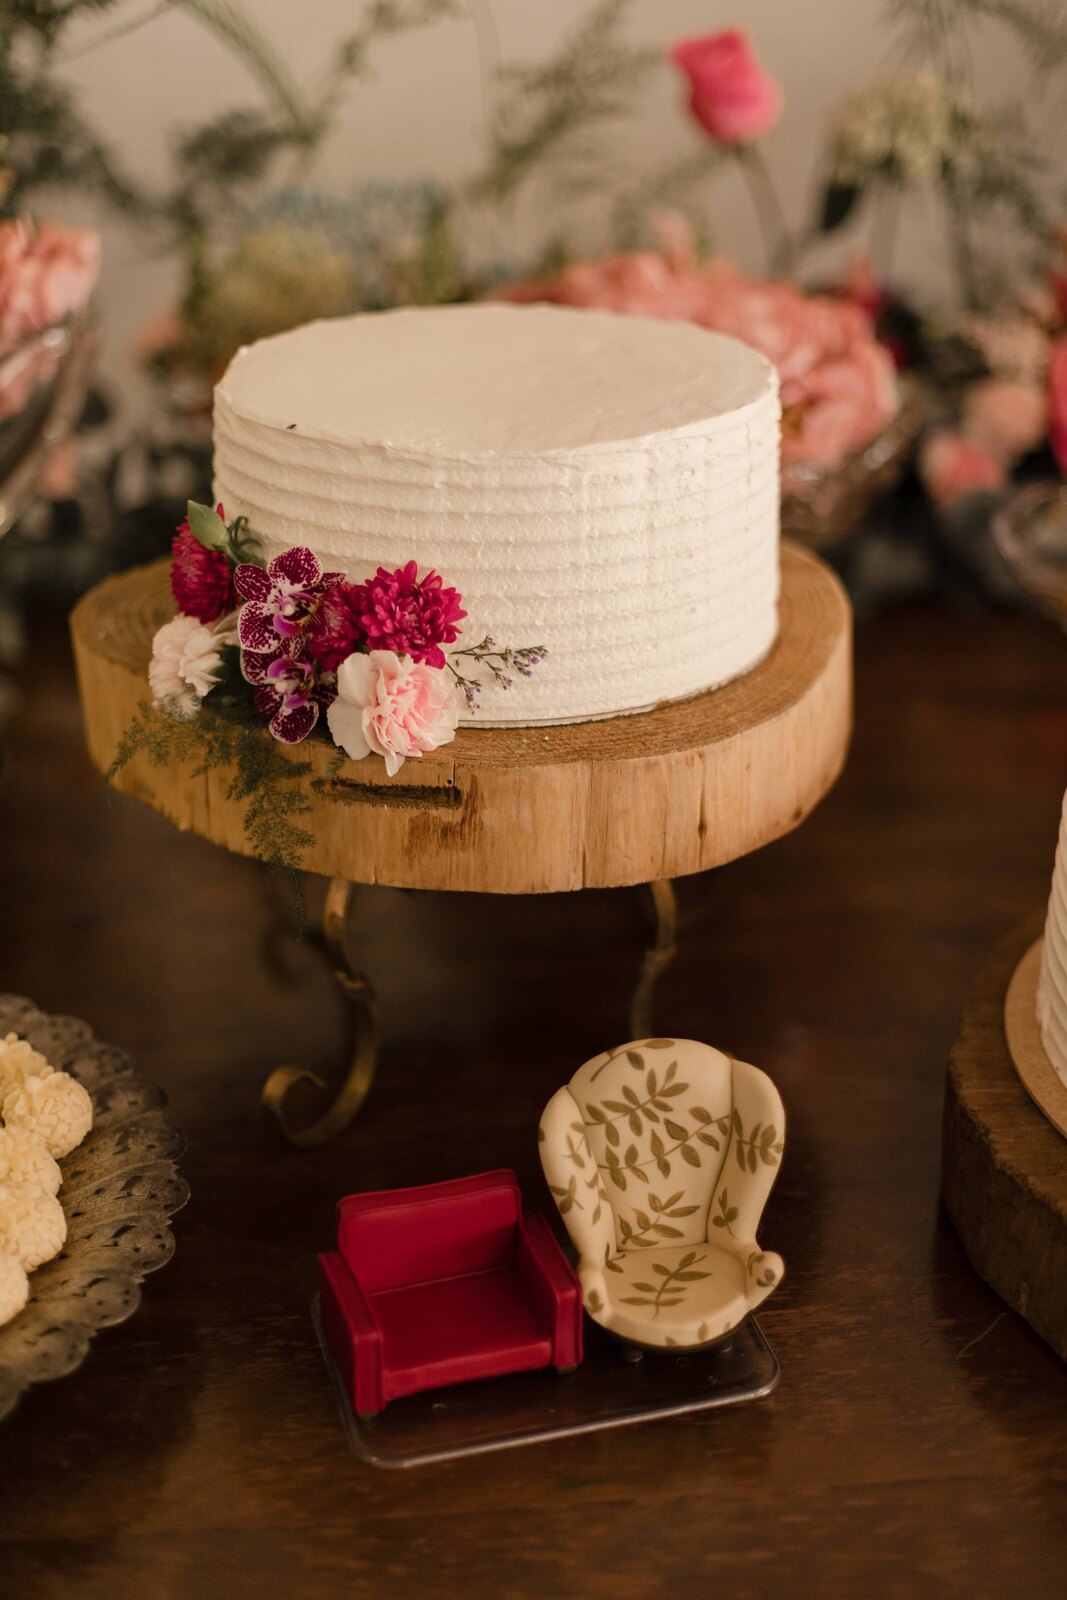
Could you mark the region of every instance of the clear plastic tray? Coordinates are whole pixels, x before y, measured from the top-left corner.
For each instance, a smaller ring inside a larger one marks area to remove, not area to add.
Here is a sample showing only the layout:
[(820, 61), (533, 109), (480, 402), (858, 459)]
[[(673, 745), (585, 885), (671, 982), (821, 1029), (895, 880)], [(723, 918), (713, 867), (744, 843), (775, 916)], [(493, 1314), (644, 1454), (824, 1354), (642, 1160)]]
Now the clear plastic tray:
[(751, 1318), (736, 1331), (730, 1345), (699, 1351), (648, 1351), (640, 1361), (628, 1361), (621, 1345), (588, 1320), (585, 1324), (585, 1360), (574, 1372), (562, 1374), (550, 1368), (427, 1391), (394, 1401), (371, 1420), (359, 1420), (352, 1412), (336, 1367), (322, 1337), (317, 1296), (310, 1310), (336, 1396), (346, 1437), (354, 1453), (376, 1466), (400, 1468), (711, 1409), (761, 1397), (774, 1389), (780, 1376), (779, 1362), (757, 1322)]

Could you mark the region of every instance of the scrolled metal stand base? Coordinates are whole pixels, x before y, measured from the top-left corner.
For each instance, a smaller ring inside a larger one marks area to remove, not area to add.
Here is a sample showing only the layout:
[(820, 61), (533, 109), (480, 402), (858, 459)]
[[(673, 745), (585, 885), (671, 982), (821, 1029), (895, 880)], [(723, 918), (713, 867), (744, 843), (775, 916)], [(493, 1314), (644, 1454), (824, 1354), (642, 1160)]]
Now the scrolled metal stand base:
[(677, 953), (678, 914), (676, 894), (671, 879), (651, 881), (647, 886), (651, 899), (654, 923), (653, 937), (646, 950), (630, 1008), (630, 1037), (636, 1039), (648, 1037), (652, 1032), (652, 1010), (656, 984)]
[(352, 965), (347, 946), (347, 926), (354, 885), (334, 877), (327, 888), (321, 935), (314, 939), (325, 956), (349, 1007), (352, 1041), (347, 1073), (326, 1110), (312, 1123), (293, 1127), (287, 1107), (291, 1092), (298, 1084), (311, 1083), (324, 1095), (330, 1092), (328, 1084), (317, 1074), (297, 1065), (281, 1065), (272, 1072), (262, 1090), (262, 1101), (289, 1142), (303, 1148), (323, 1145), (346, 1129), (361, 1108), (374, 1080), (379, 1036), (376, 993), (369, 979)]
[[(326, 1110), (312, 1123), (294, 1126), (288, 1108), (291, 1092), (300, 1084), (311, 1084), (324, 1096), (331, 1092), (323, 1078), (304, 1067), (288, 1064), (276, 1067), (263, 1087), (262, 1102), (290, 1143), (305, 1148), (323, 1145), (346, 1129), (361, 1109), (375, 1077), (379, 1036), (376, 995), (370, 980), (353, 966), (347, 947), (347, 930), (354, 885), (334, 877), (327, 890), (321, 933), (313, 939), (325, 956), (348, 1004), (352, 1033), (352, 1046), (347, 1073)], [(672, 881), (664, 879), (648, 883), (654, 925), (653, 936), (646, 950), (630, 1007), (630, 1037), (637, 1039), (651, 1035), (654, 992), (659, 978), (677, 953), (677, 903)]]

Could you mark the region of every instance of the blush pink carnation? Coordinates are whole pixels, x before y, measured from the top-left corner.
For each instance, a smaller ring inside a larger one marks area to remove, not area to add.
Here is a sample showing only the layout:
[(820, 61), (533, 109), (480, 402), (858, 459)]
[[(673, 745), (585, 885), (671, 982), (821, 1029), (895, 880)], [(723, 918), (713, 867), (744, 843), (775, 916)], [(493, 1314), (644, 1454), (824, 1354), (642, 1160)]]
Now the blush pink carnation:
[(353, 654), (340, 664), (337, 675), (337, 695), (327, 711), (327, 723), (335, 742), (355, 761), (374, 753), (384, 758), (387, 773), (392, 777), (407, 758), (416, 758), (453, 740), (459, 716), (457, 693), (444, 672), (391, 651), (373, 650), (366, 654)]
[(969, 495), (976, 493), (999, 493), (1006, 484), (1007, 474), (1003, 463), (983, 448), (952, 429), (942, 429), (932, 434), (923, 446), (919, 458), (920, 474), (933, 501), (944, 509), (949, 509)]
[(1067, 475), (1067, 337), (1063, 337), (1053, 345), (1050, 358), (1048, 378), (1049, 434), (1051, 446), (1062, 471)]
[(458, 624), (468, 615), (461, 607), (461, 597), (454, 588), (445, 588), (441, 577), (432, 570), (421, 580), (417, 577), (417, 563), (413, 560), (391, 573), (381, 566), (374, 577), (356, 588), (346, 602), (353, 616), (357, 618), (364, 637), (371, 647), (409, 655), (413, 661), (437, 668), (445, 667), (445, 657), (440, 645), (454, 643), (459, 637)]
[[(172, 545), (171, 588), (181, 612), (205, 623), (212, 622), (235, 608), (237, 601), (233, 580), (233, 568), (225, 552), (206, 549), (193, 535), (186, 520), (178, 526)], [(223, 508), (220, 503), (216, 509), (219, 516), (225, 521)]]
[(779, 118), (784, 104), (781, 90), (755, 57), (745, 32), (734, 27), (708, 37), (684, 39), (670, 48), (670, 59), (684, 72), (689, 84), (689, 108), (695, 120), (713, 140), (725, 144), (748, 143), (766, 132)]

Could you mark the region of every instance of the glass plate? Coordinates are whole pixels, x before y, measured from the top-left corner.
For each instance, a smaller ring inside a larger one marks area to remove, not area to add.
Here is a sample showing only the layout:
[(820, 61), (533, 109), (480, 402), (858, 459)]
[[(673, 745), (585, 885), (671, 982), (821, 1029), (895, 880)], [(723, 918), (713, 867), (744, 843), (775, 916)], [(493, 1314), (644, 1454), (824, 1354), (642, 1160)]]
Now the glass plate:
[(60, 1164), (64, 1180), (59, 1195), (67, 1220), (67, 1241), (61, 1254), (30, 1274), (30, 1298), (24, 1310), (0, 1329), (0, 1421), (9, 1414), (29, 1386), (64, 1376), (79, 1367), (97, 1330), (125, 1321), (139, 1306), (143, 1277), (165, 1265), (175, 1249), (168, 1218), (186, 1203), (190, 1191), (174, 1165), (185, 1141), (164, 1116), (165, 1094), (138, 1074), (128, 1056), (117, 1047), (96, 1041), (88, 1024), (75, 1018), (47, 1015), (22, 996), (0, 995), (0, 1038), (12, 1031), (26, 1038), (58, 1070), (66, 1070), (89, 1090), (94, 1110), (94, 1127), (83, 1143)]

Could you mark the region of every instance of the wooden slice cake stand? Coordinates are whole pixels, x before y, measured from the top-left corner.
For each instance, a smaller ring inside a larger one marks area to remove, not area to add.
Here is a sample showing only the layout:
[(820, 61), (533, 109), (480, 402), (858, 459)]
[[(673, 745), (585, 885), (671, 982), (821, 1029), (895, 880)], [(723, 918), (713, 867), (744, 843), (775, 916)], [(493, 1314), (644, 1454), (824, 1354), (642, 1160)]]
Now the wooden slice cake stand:
[[(851, 621), (848, 601), (837, 579), (817, 558), (787, 543), (783, 546), (780, 636), (767, 659), (747, 676), (713, 692), (638, 715), (560, 727), (493, 730), (463, 727), (452, 743), (387, 777), (377, 757), (336, 767), (334, 746), (316, 738), (282, 753), (311, 763), (307, 828), (315, 836), (301, 866), (330, 878), (322, 940), (359, 1021), (354, 1064), (337, 1098), (317, 1123), (293, 1131), (283, 1105), (292, 1085), (310, 1075), (296, 1067), (278, 1068), (265, 1086), (264, 1097), (289, 1137), (303, 1144), (323, 1142), (349, 1123), (369, 1088), (376, 1046), (372, 986), (350, 964), (344, 945), (352, 884), (516, 894), (644, 884), (651, 889), (657, 927), (632, 1001), (631, 1037), (648, 1034), (653, 984), (674, 953), (676, 924), (672, 879), (720, 865), (751, 852), (795, 828), (832, 786), (843, 765), (851, 727)], [(174, 613), (165, 561), (106, 580), (81, 600), (71, 622), (89, 751), (106, 771), (140, 703), (148, 698), (146, 673), (154, 631)], [(115, 784), (190, 830), (239, 853), (248, 853), (241, 805), (228, 797), (225, 770), (194, 777), (192, 765), (156, 766), (142, 753), (120, 772)]]
[(946, 1207), (977, 1272), (1067, 1360), (1067, 1093), (1044, 1053), (1034, 1012), (1040, 952), (1041, 913), (1000, 947), (980, 977), (964, 1009), (959, 1035), (950, 1059), (943, 1141), (943, 1188)]

